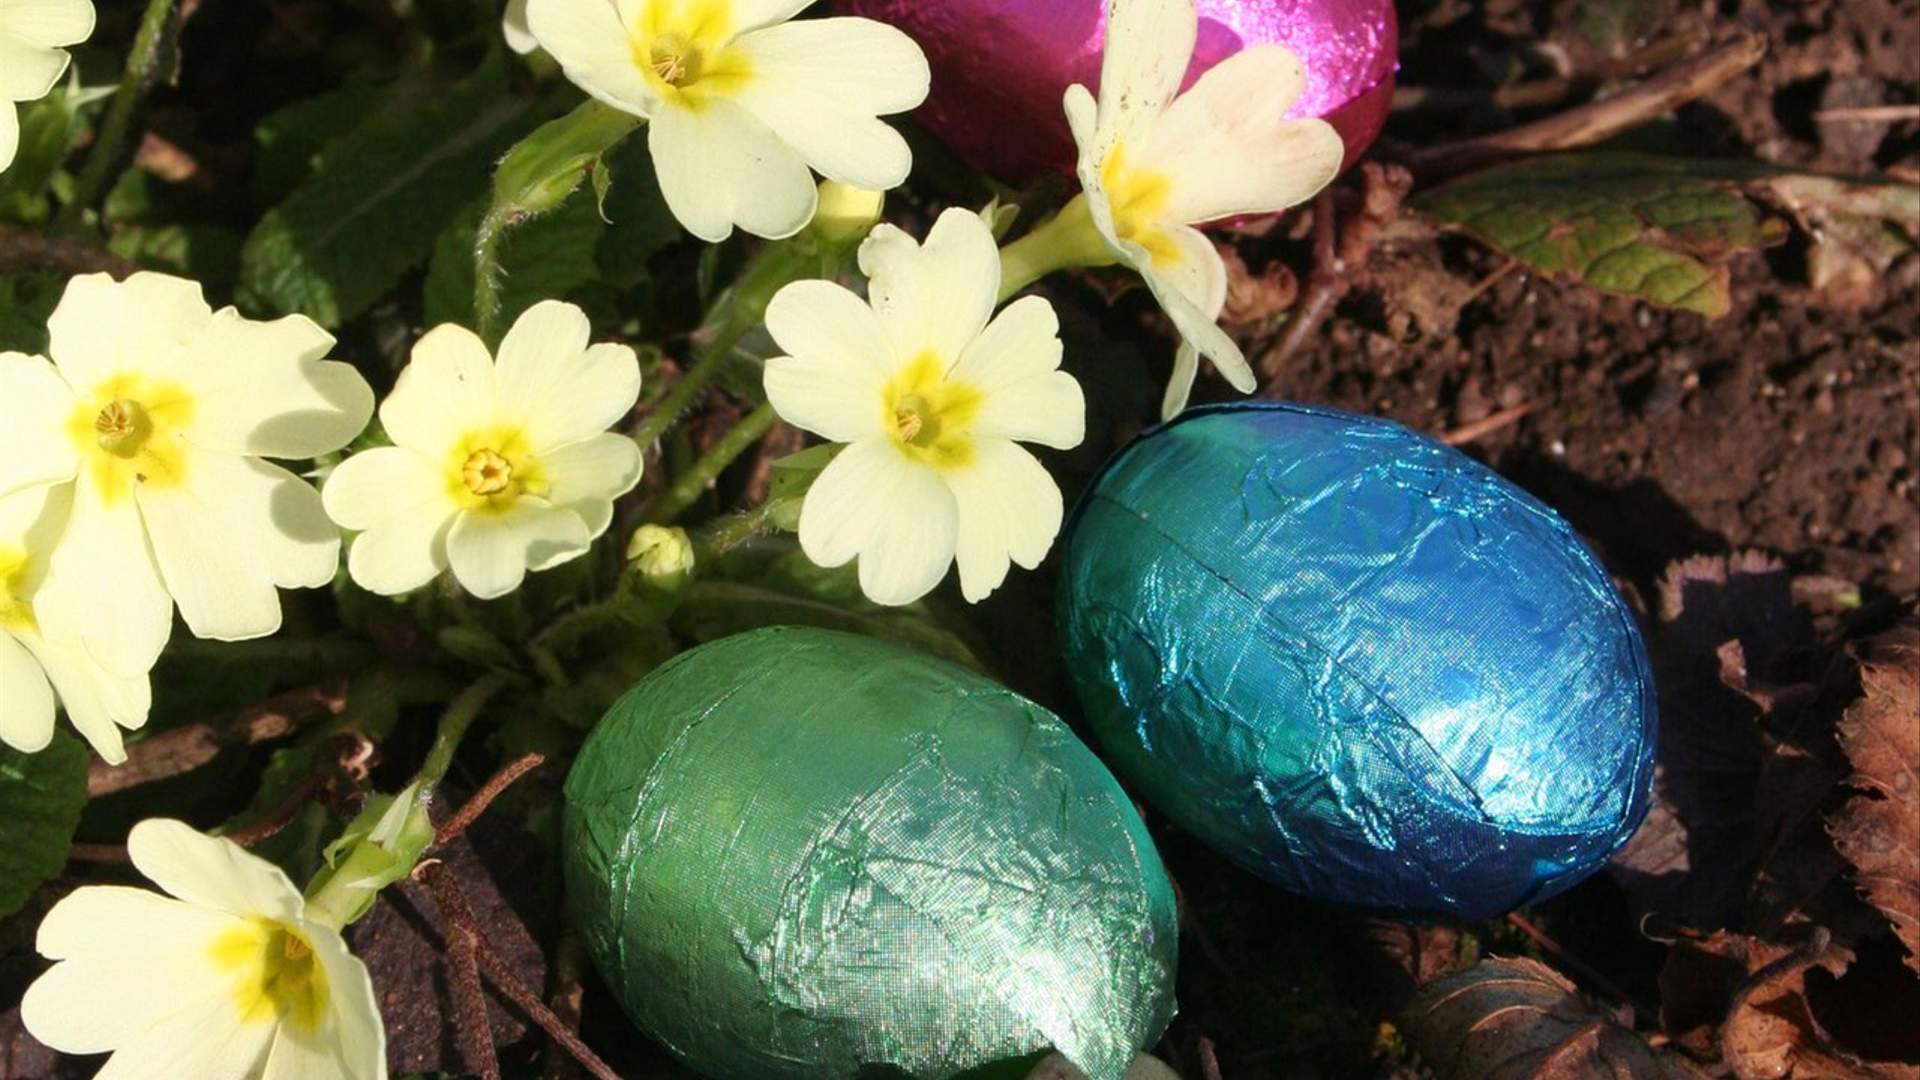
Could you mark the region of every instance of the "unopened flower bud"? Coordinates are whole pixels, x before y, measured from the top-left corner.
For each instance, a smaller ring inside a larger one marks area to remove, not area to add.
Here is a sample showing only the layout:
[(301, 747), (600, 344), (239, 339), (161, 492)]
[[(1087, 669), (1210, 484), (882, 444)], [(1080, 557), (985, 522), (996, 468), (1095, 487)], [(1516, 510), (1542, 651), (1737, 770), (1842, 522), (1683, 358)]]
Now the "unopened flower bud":
[(634, 573), (650, 581), (660, 581), (688, 573), (695, 564), (695, 553), (691, 539), (685, 530), (675, 527), (647, 524), (637, 529), (631, 537), (627, 550), (627, 558)]
[(820, 184), (818, 208), (809, 230), (813, 237), (825, 248), (850, 249), (863, 241), (881, 219), (885, 201), (885, 193), (869, 190), (827, 179)]

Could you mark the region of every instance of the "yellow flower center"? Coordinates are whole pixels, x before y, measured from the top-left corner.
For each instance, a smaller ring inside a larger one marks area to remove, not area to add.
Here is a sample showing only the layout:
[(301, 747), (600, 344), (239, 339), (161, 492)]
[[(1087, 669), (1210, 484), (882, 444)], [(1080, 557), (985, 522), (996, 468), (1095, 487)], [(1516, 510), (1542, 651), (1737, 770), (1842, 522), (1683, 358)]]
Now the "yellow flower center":
[(730, 48), (735, 24), (732, 0), (655, 0), (630, 30), (630, 48), (636, 66), (666, 102), (697, 109), (716, 99), (734, 94), (751, 76), (751, 64), (739, 49)]
[(462, 478), (469, 491), (478, 496), (491, 496), (503, 493), (512, 485), (513, 466), (502, 456), (490, 449), (479, 449), (469, 455), (462, 468)]
[(31, 603), (25, 596), (30, 560), (28, 552), (21, 548), (0, 547), (0, 630), (18, 632), (37, 632), (37, 624)]
[(1163, 225), (1162, 216), (1171, 200), (1173, 183), (1165, 174), (1132, 166), (1128, 161), (1124, 143), (1116, 143), (1102, 164), (1101, 182), (1110, 203), (1116, 230), (1121, 238), (1140, 244), (1150, 253), (1156, 266), (1164, 267), (1178, 264), (1181, 260), (1179, 248)]
[(895, 376), (883, 392), (886, 423), (897, 447), (910, 458), (942, 468), (962, 467), (972, 461), (973, 452), (971, 428), (985, 399), (980, 389), (966, 382), (947, 378), (945, 366), (931, 352), (920, 355)]
[(455, 503), (468, 510), (506, 510), (524, 494), (542, 498), (551, 490), (539, 462), (533, 455), (523, 432), (511, 427), (497, 427), (473, 431), (457, 443), (448, 459), (448, 492)]
[(215, 937), (210, 950), (213, 966), (232, 977), (231, 1000), (245, 1023), (281, 1022), (311, 1033), (324, 1021), (331, 992), (324, 967), (315, 956), (312, 944), (301, 932), (285, 924), (257, 918)]
[(649, 55), (653, 71), (662, 82), (675, 87), (698, 80), (702, 63), (702, 52), (678, 33), (668, 33), (655, 38), (649, 45)]
[(177, 485), (185, 480), (185, 455), (180, 436), (194, 415), (194, 399), (179, 385), (126, 373), (106, 380), (80, 399), (68, 421), (67, 433), (101, 499), (111, 505), (131, 495), (137, 487), (148, 484)]

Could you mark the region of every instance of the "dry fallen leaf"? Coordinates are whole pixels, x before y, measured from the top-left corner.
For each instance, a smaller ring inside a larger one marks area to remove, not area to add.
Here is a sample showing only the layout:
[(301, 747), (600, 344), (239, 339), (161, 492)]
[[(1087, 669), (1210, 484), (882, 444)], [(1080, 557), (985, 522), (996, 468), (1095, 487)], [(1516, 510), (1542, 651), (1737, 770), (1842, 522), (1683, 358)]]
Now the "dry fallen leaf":
[(1824, 929), (1801, 927), (1797, 945), (1778, 944), (1723, 930), (1705, 938), (1677, 941), (1660, 976), (1663, 1026), (1677, 1043), (1703, 1055), (1718, 1052), (1738, 1080), (1805, 1080), (1816, 1078), (1914, 1077), (1914, 1067), (1901, 1063), (1867, 1063), (1837, 1044), (1816, 1015), (1808, 994), (1807, 975), (1817, 966), (1838, 978), (1854, 960), (1852, 951), (1835, 944)]
[(1860, 673), (1863, 697), (1848, 709), (1839, 727), (1842, 745), (1855, 770), (1844, 782), (1862, 792), (1847, 802), (1830, 826), (1836, 847), (1857, 870), (1855, 880), (1866, 897), (1888, 920), (1907, 951), (1906, 966), (1920, 973), (1920, 627), (1910, 621), (1872, 641), (1862, 657)]
[(1421, 1055), (1439, 1080), (1699, 1080), (1709, 1075), (1684, 1058), (1652, 1047), (1642, 1037), (1586, 1003), (1567, 980), (1543, 964), (1524, 958), (1491, 958), (1465, 972), (1428, 984), (1408, 1007), (1399, 1026), (1411, 1047)]

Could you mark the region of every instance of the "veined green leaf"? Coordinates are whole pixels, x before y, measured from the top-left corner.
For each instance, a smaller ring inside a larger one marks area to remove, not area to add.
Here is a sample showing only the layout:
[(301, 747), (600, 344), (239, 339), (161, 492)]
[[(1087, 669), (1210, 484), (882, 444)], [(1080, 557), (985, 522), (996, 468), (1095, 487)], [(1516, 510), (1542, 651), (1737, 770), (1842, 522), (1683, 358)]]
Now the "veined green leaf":
[(488, 164), (526, 125), (531, 107), (508, 96), (504, 66), (492, 63), (417, 109), (379, 114), (325, 152), (318, 170), (284, 203), (266, 215), (248, 239), (242, 257), (239, 295), (243, 305), (264, 312), (299, 312), (330, 328), (359, 314), (429, 256), (438, 237), (460, 211), (488, 189)]
[(23, 754), (0, 745), (0, 822), (4, 822), (6, 841), (0, 845), (0, 919), (17, 912), (41, 884), (59, 873), (68, 858), (71, 842), (87, 798), (88, 751), (82, 742), (63, 730), (57, 730), (51, 745), (36, 754)]
[(1516, 257), (1543, 274), (1584, 282), (1602, 290), (1716, 317), (1728, 311), (1730, 274), (1721, 261), (1730, 254), (1780, 243), (1788, 233), (1786, 222), (1768, 214), (1745, 194), (1743, 176), (1730, 174), (1713, 163), (1616, 152), (1590, 152), (1544, 156), (1492, 168), (1446, 185), (1418, 199), (1415, 207)]

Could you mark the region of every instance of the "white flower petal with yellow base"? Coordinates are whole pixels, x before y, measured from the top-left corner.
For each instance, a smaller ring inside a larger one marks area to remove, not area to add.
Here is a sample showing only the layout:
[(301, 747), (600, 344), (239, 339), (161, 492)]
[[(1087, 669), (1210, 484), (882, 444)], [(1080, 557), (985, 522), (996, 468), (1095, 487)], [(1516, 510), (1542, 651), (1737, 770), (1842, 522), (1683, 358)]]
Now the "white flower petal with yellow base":
[(65, 47), (83, 43), (93, 32), (96, 14), (91, 0), (0, 0), (0, 172), (11, 166), (18, 149), (19, 125), (16, 104), (36, 100), (49, 93), (69, 67), (70, 59)]
[(98, 1077), (191, 1077), (206, 1080), (385, 1080), (385, 1039), (367, 970), (348, 950), (336, 927), (308, 917), (301, 894), (279, 869), (225, 840), (205, 836), (176, 821), (148, 820), (133, 827), (127, 848), (134, 867), (170, 895), (113, 886), (83, 886), (55, 905), (38, 928), (37, 949), (55, 964), (28, 989), (20, 1005), (24, 1026), (42, 1043), (68, 1054), (113, 1053)]
[(860, 264), (869, 277), (869, 302), (828, 281), (802, 281), (783, 288), (768, 308), (767, 326), (786, 355), (768, 361), (764, 379), (770, 402), (785, 420), (845, 446), (804, 497), (799, 526), (801, 548), (818, 565), (837, 568), (857, 559), (861, 590), (876, 603), (901, 606), (927, 595), (958, 560), (963, 596), (982, 600), (1003, 582), (1010, 563), (1035, 567), (1048, 551), (1061, 526), (1062, 498), (1050, 476), (1015, 440), (1068, 449), (1084, 439), (1084, 399), (1077, 383), (1061, 370), (1057, 319), (1045, 299), (1027, 298), (994, 315), (1000, 280), (1000, 255), (987, 227), (976, 214), (954, 209), (942, 215), (922, 245), (892, 226), (880, 225), (861, 249)]
[[(558, 60), (569, 79), (598, 101), (650, 121), (649, 143), (665, 201), (686, 229), (708, 242), (723, 240), (736, 228), (777, 240), (801, 231), (818, 205), (812, 172), (862, 188), (885, 190), (904, 182), (912, 162), (903, 136), (878, 118), (911, 110), (926, 99), (930, 71), (919, 46), (896, 28), (862, 18), (840, 17), (788, 22), (814, 0), (526, 0), (525, 23), (530, 39)], [(511, 10), (505, 26), (510, 43), (521, 44)]]
[(68, 525), (73, 499), (72, 485), (33, 488), (0, 497), (0, 742), (26, 753), (45, 749), (53, 735), (56, 702), (64, 707), (73, 725), (110, 765), (126, 760), (121, 730), (143, 727), (150, 707), (150, 689), (146, 671), (127, 676), (104, 669), (77, 641), (49, 634), (37, 612), (37, 600), (47, 574), (49, 554)]
[(74, 480), (73, 510), (35, 606), (53, 639), (78, 642), (102, 665), (124, 676), (145, 675), (166, 643), (175, 601), (195, 634), (225, 641), (268, 636), (282, 625), (278, 588), (317, 587), (332, 579), (340, 544), (310, 486), (260, 458), (306, 459), (340, 449), (364, 428), (373, 410), (372, 390), (350, 365), (324, 359), (334, 340), (304, 317), (258, 322), (208, 307), (196, 282), (141, 272), (121, 283), (101, 274), (74, 277), (48, 323), (51, 359), (0, 362), (0, 391), (32, 386), (35, 405), (7, 404), (0, 411), (56, 417), (72, 466), (62, 480)]
[(1236, 388), (1246, 394), (1255, 388), (1255, 378), (1238, 346), (1215, 325), (1226, 301), (1226, 267), (1210, 240), (1191, 226), (1241, 215), (1276, 212), (1309, 199), (1337, 175), (1344, 150), (1340, 138), (1325, 121), (1285, 119), (1304, 86), (1305, 72), (1295, 55), (1280, 46), (1253, 46), (1208, 70), (1185, 95), (1177, 92), (1193, 55), (1198, 23), (1193, 0), (1111, 0), (1099, 98), (1078, 84), (1068, 90), (1064, 106), (1079, 151), (1078, 170), (1093, 223), (1114, 253), (1144, 278), (1184, 339), (1162, 409), (1168, 418), (1184, 407), (1202, 355)]
[(323, 508), (336, 524), (359, 533), (348, 552), (348, 571), (360, 586), (383, 596), (409, 593), (449, 570), (465, 589), (485, 599), (518, 589), (529, 571), (546, 570), (583, 555), (612, 522), (614, 500), (636, 487), (643, 461), (634, 441), (606, 431), (631, 412), (641, 388), (637, 355), (626, 345), (590, 345), (590, 324), (580, 308), (548, 300), (524, 312), (502, 341), (497, 362), (477, 335), (448, 323), (422, 337), (379, 415), (395, 445), (358, 453), (334, 469), (322, 493)]

